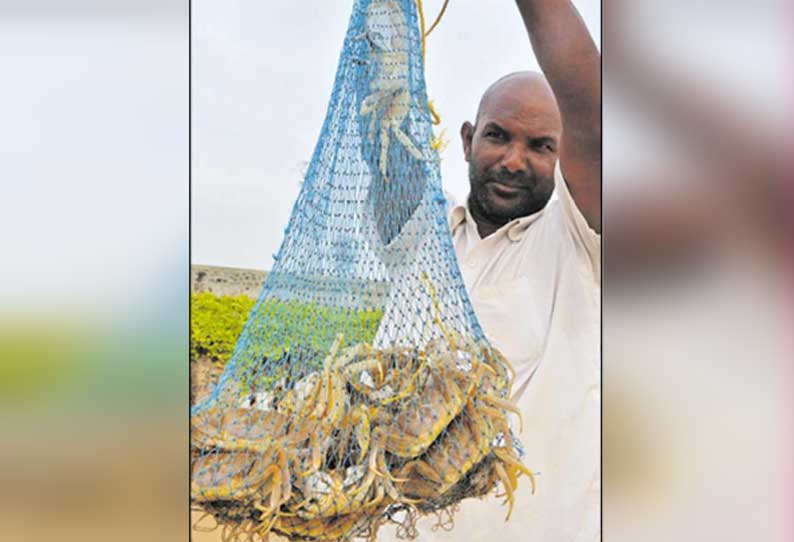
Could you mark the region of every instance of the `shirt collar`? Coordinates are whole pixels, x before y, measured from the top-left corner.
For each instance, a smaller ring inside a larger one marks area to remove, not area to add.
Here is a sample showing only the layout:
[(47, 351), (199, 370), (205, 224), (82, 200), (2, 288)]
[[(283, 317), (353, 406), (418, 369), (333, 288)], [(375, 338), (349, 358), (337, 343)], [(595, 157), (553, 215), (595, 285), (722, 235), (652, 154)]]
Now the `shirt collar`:
[[(504, 234), (510, 241), (515, 242), (522, 240), (529, 226), (537, 220), (543, 213), (546, 207), (530, 215), (514, 219), (501, 227), (491, 235)], [(462, 223), (468, 223), (476, 228), (476, 224), (469, 210), (467, 204), (459, 204), (452, 208), (449, 221), (450, 225), (450, 230), (453, 231)]]

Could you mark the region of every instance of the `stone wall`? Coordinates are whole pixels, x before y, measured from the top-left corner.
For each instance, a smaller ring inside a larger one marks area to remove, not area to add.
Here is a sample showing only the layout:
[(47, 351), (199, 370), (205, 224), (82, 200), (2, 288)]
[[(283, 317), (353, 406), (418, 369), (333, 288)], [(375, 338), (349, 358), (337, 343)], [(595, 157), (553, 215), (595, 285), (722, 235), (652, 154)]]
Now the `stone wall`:
[(249, 269), (201, 265), (191, 265), (191, 291), (195, 293), (208, 291), (220, 296), (235, 296), (243, 294), (255, 299), (258, 297), (267, 275), (265, 271)]

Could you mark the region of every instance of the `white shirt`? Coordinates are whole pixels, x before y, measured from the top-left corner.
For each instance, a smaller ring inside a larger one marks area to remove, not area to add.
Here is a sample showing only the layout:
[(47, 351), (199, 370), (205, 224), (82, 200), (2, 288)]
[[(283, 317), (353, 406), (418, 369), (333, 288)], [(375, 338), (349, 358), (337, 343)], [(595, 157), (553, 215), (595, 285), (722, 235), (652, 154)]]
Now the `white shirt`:
[[(504, 521), (508, 508), (492, 495), (484, 500), (470, 498), (461, 503), (451, 531), (433, 530), (434, 516), (420, 520), (418, 541), (450, 541), (549, 542), (590, 541), (599, 539), (600, 522), (600, 237), (588, 226), (568, 191), (558, 166), (555, 172), (556, 197), (535, 214), (512, 221), (482, 240), (465, 205), (454, 206), (449, 213), (449, 224), (462, 275), (478, 319), (489, 340), (511, 361), (518, 374), (513, 387), (514, 399), (523, 414), (524, 430), (519, 437), (525, 450), (524, 464), (536, 473), (537, 491), (532, 496), (528, 479), (521, 477), (511, 521)], [(390, 527), (383, 527), (378, 540), (390, 540), (395, 532)]]

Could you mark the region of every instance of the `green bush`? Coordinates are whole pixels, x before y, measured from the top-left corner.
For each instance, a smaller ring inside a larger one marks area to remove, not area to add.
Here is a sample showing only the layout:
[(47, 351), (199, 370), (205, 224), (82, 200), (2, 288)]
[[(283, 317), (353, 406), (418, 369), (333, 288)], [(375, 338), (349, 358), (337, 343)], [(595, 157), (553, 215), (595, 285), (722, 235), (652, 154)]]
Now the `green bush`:
[(209, 292), (191, 293), (190, 349), (191, 359), (204, 356), (222, 364), (226, 363), (230, 357), (240, 334), (256, 301), (244, 295), (234, 296), (217, 296)]
[(336, 339), (338, 332), (343, 334), (343, 347), (362, 342), (370, 342), (374, 339), (382, 314), (381, 310), (359, 310), (322, 306), (312, 303), (268, 299), (259, 306), (256, 322), (261, 325), (256, 329), (257, 340), (256, 350), (269, 359), (280, 359), (294, 347), (299, 346), (304, 350), (324, 354), (328, 352)]
[[(365, 310), (321, 306), (313, 303), (267, 299), (257, 309), (257, 327), (251, 330), (252, 344), (247, 345), (246, 359), (251, 363), (266, 359), (273, 361), (281, 360), (296, 346), (300, 346), (302, 350), (314, 352), (321, 356), (328, 352), (336, 338), (336, 333), (341, 332), (344, 338), (343, 347), (362, 342), (371, 342), (374, 338), (382, 316), (381, 309)], [(254, 300), (243, 295), (235, 297), (226, 296), (220, 297), (208, 292), (191, 294), (191, 360), (203, 355), (223, 365), (228, 361), (255, 304)], [(318, 366), (322, 359), (318, 359), (314, 361)]]

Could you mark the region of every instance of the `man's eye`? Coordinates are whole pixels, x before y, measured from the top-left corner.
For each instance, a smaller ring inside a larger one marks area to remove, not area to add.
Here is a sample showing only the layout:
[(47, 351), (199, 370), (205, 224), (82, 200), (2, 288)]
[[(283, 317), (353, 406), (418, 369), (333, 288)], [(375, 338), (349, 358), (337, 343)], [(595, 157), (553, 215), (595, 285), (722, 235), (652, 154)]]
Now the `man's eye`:
[(544, 142), (535, 142), (533, 145), (534, 148), (541, 151), (546, 152), (553, 152), (554, 150), (553, 146), (551, 144)]
[(491, 138), (500, 139), (503, 137), (501, 133), (493, 130), (490, 130), (486, 131), (485, 136)]

